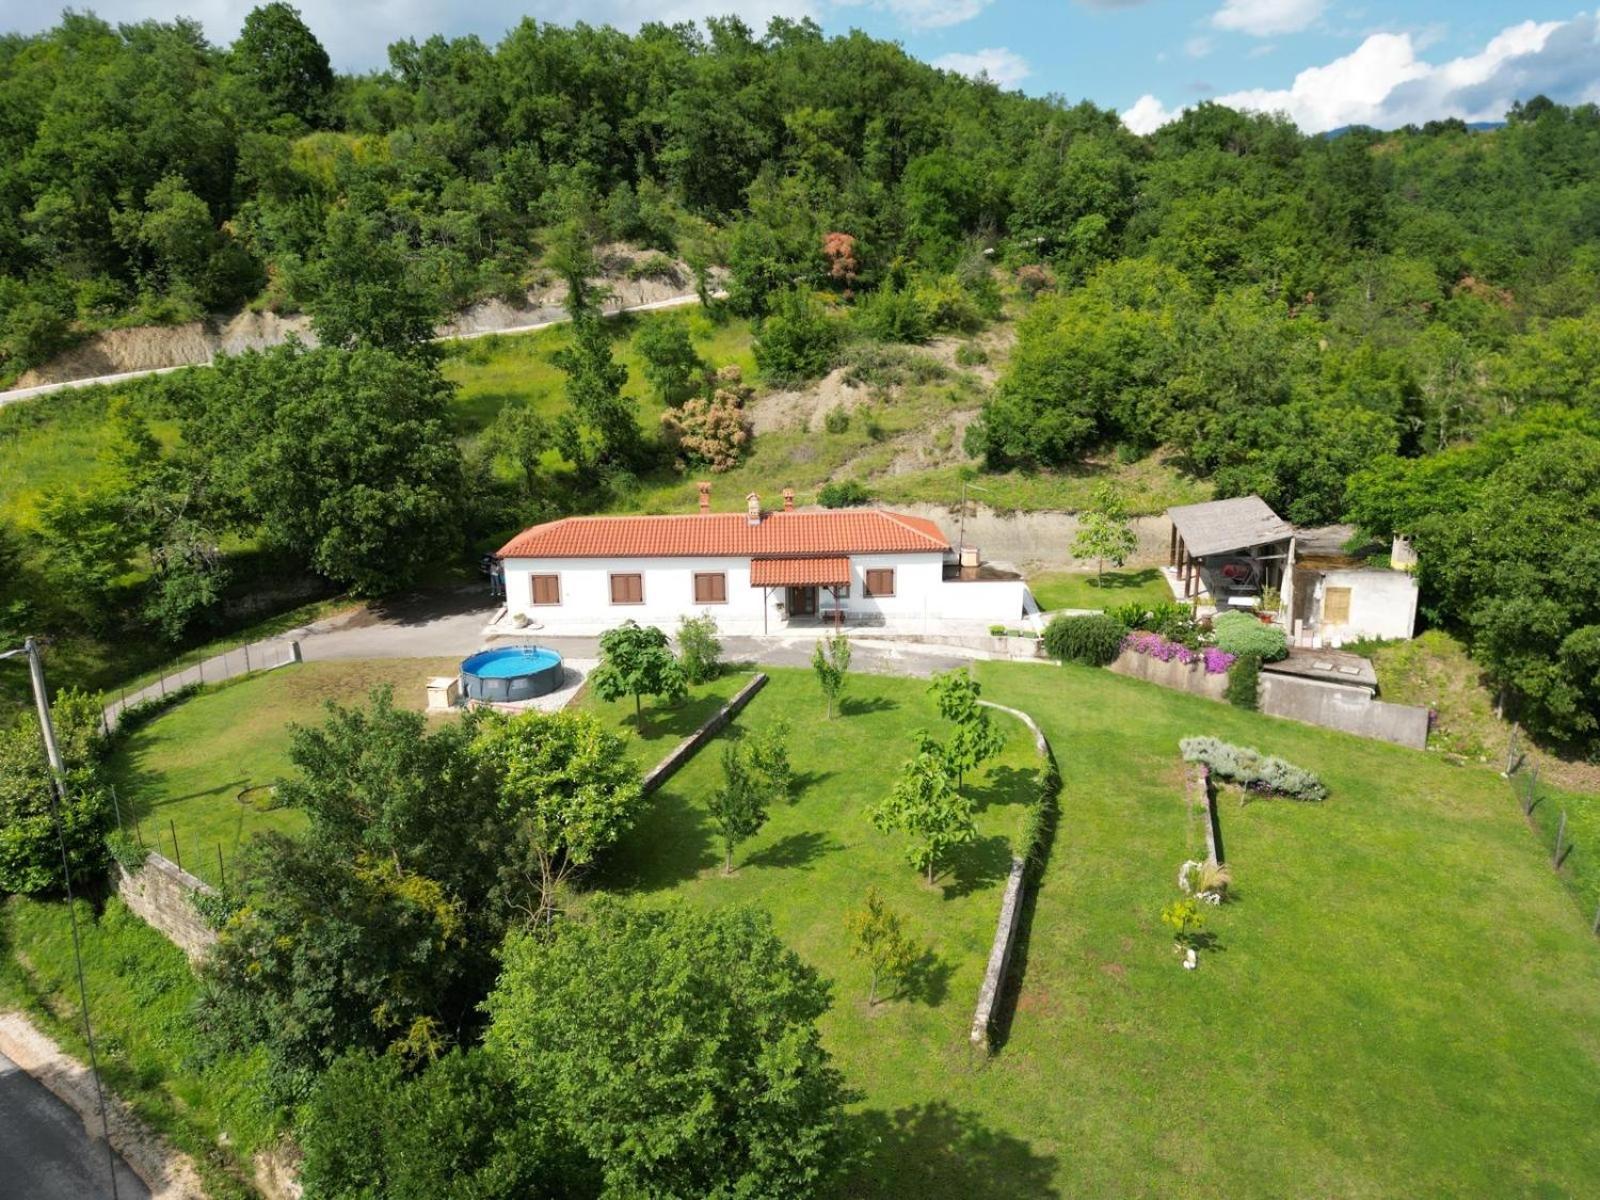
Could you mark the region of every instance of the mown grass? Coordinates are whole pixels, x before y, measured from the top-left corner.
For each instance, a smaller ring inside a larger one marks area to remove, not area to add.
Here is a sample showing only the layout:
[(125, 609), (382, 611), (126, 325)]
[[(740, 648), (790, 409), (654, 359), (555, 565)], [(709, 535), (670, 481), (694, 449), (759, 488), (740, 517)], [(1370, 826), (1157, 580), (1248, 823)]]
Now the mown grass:
[[(267, 1064), (264, 1052), (211, 1056), (203, 1051), (191, 1014), (200, 986), (181, 951), (112, 898), (98, 915), (88, 901), (78, 901), (85, 979), (104, 1082), (149, 1125), (195, 1159), (212, 1200), (241, 1200), (256, 1193), (243, 1182), (251, 1174), (250, 1155), (273, 1142), (280, 1131), (280, 1115), (265, 1101)], [(0, 1006), (21, 1009), (74, 1058), (86, 1062), (68, 911), (65, 904), (10, 897), (0, 905)]]
[(1028, 579), (1028, 586), (1041, 608), (1046, 611), (1071, 608), (1102, 609), (1133, 603), (1153, 606), (1174, 599), (1158, 568), (1107, 570), (1102, 577), (1093, 571), (1043, 571)]
[(144, 842), (207, 881), (218, 884), (246, 839), (265, 830), (292, 832), (303, 827), (304, 817), (298, 810), (276, 807), (264, 790), (239, 798), (245, 788), (264, 788), (290, 773), (290, 726), (320, 724), (325, 702), (360, 703), (374, 687), (390, 685), (400, 706), (419, 710), (425, 703), (425, 679), (457, 670), (458, 659), (347, 660), (299, 664), (209, 687), (121, 739), (109, 763), (125, 822), (137, 825)]

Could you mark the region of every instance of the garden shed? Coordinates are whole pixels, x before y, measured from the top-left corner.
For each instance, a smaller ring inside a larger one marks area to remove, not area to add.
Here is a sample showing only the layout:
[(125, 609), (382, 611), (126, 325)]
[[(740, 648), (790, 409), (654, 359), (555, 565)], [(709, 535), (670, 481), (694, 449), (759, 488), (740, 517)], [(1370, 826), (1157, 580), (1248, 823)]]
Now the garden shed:
[(1172, 524), (1169, 559), (1183, 597), (1190, 600), (1205, 592), (1219, 608), (1259, 606), (1266, 588), (1278, 588), (1288, 612), (1293, 587), (1292, 566), (1295, 550), (1295, 530), (1258, 496), (1252, 495), (1171, 508), (1166, 512)]

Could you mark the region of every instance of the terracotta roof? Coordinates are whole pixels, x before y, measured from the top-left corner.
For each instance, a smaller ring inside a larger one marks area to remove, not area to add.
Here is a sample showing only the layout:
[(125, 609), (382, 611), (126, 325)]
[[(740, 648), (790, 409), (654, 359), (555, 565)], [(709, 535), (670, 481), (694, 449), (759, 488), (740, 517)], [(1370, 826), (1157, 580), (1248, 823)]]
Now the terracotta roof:
[(732, 557), (817, 556), (880, 553), (944, 553), (950, 545), (931, 520), (874, 509), (848, 509), (821, 512), (773, 512), (753, 526), (743, 513), (657, 516), (568, 517), (524, 530), (499, 549), (500, 558), (631, 557)]
[(784, 557), (752, 560), (750, 580), (752, 586), (760, 587), (777, 586), (822, 586), (845, 585), (850, 582), (849, 559), (844, 557)]

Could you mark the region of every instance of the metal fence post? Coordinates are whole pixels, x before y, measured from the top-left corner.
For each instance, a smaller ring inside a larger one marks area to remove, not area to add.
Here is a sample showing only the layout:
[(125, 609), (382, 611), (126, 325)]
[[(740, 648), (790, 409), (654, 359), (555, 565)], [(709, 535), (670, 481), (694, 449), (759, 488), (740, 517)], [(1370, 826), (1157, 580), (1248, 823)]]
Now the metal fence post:
[(217, 844), (217, 857), (219, 873), (219, 886), (224, 889), (226, 888), (226, 881), (222, 845), (219, 841)]
[(251, 672), (250, 657), (250, 646), (248, 642), (243, 647), (245, 663), (245, 673), (247, 674)]
[(125, 833), (125, 829), (120, 808), (120, 801), (115, 787), (113, 784), (110, 789), (113, 799), (115, 814), (119, 832)]
[(1560, 816), (1554, 850), (1552, 856), (1552, 866), (1559, 871), (1562, 859), (1562, 844), (1564, 837), (1567, 815), (1563, 807)]
[(182, 870), (181, 854), (178, 844), (178, 839), (175, 827), (175, 822), (169, 817), (169, 827), (170, 825), (174, 846), (174, 860), (179, 869)]

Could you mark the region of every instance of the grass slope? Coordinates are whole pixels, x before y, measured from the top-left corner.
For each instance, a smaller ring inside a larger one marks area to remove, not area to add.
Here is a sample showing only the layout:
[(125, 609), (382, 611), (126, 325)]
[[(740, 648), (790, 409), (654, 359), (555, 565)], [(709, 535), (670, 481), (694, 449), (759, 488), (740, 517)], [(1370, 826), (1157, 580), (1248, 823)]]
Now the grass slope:
[(1095, 571), (1054, 571), (1040, 572), (1028, 580), (1029, 588), (1044, 611), (1072, 608), (1102, 609), (1135, 602), (1150, 606), (1173, 600), (1172, 592), (1157, 568), (1106, 571), (1102, 580)]

